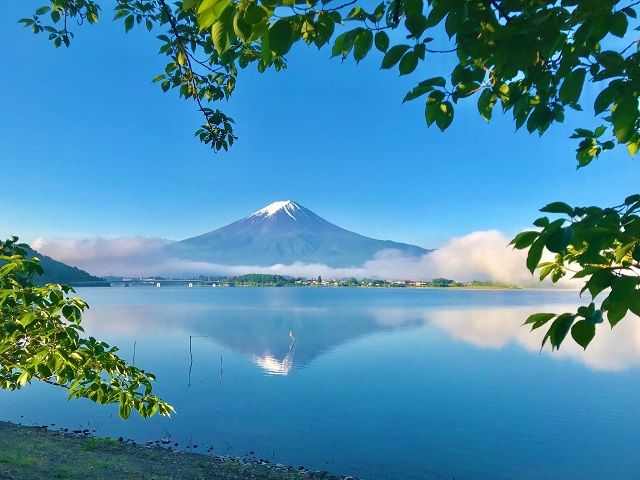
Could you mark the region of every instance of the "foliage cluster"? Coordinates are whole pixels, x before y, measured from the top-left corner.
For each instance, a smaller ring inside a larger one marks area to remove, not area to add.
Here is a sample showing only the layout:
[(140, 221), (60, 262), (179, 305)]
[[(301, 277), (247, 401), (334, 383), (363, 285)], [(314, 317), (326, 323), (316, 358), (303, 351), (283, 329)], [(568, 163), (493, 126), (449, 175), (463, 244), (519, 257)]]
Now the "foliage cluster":
[(121, 418), (128, 418), (133, 409), (145, 418), (156, 414), (169, 415), (174, 409), (152, 393), (153, 375), (127, 363), (117, 355), (118, 349), (91, 337), (83, 338), (82, 315), (87, 306), (84, 301), (72, 295), (75, 291), (69, 286), (57, 284), (36, 285), (33, 280), (36, 275), (43, 274), (37, 257), (27, 258), (27, 245), (17, 243), (17, 237), (0, 243), (0, 389), (14, 390), (23, 388), (34, 379), (68, 389), (70, 398), (87, 398), (99, 404), (118, 404)]
[[(533, 223), (542, 229), (522, 232), (512, 242), (517, 249), (528, 249), (527, 266), (533, 272), (538, 267), (541, 280), (549, 276), (555, 283), (570, 271), (575, 279), (587, 278), (581, 293), (588, 292), (593, 301), (587, 306), (580, 307), (575, 313), (565, 313), (558, 315), (550, 313), (538, 313), (528, 318), (526, 323), (534, 329), (541, 327), (553, 320), (543, 340), (543, 347), (548, 339), (553, 348), (558, 348), (570, 330), (572, 338), (585, 349), (595, 335), (596, 325), (603, 322), (603, 313), (612, 328), (630, 312), (640, 316), (640, 296), (637, 291), (640, 286), (640, 194), (627, 197), (622, 205), (605, 209), (597, 207), (575, 208), (561, 202), (552, 203), (543, 208), (542, 212), (565, 216), (552, 221), (544, 215)], [(544, 248), (555, 255), (553, 261), (540, 262)], [(598, 309), (594, 303), (600, 296), (604, 297)]]

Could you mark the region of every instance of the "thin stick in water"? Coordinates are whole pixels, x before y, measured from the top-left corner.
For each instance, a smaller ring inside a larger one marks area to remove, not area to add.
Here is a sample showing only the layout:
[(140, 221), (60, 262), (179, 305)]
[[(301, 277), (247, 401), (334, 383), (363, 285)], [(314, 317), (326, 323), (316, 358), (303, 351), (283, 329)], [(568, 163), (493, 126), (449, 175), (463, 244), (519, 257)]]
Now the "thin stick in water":
[(188, 375), (188, 387), (192, 386), (191, 385), (191, 375), (193, 362), (192, 347), (192, 337), (190, 334), (189, 339), (189, 345), (190, 363)]

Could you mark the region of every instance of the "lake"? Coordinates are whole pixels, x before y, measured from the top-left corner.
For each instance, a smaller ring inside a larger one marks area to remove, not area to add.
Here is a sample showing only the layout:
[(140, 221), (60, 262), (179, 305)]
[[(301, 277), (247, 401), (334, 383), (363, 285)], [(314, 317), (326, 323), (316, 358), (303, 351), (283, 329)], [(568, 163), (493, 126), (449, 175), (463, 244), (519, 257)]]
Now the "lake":
[(183, 448), (198, 446), (195, 451), (263, 458), (276, 462), (374, 479), (449, 479), (640, 478), (640, 326), (637, 317), (624, 319), (612, 333), (606, 323), (599, 326), (597, 337), (585, 353), (568, 338), (559, 352), (540, 351), (541, 332), (530, 333), (522, 324), (528, 314), (541, 311), (562, 312), (579, 304), (577, 291), (313, 288), (80, 288), (78, 294), (92, 305), (84, 318), (87, 333), (119, 346), (123, 356), (133, 362), (135, 341), (135, 364), (157, 374), (156, 392), (175, 406), (177, 414), (171, 418), (119, 420), (116, 407), (101, 407), (84, 400), (68, 402), (64, 390), (36, 383), (19, 392), (0, 392), (0, 420), (96, 430), (98, 435), (130, 438), (142, 442), (169, 436)]

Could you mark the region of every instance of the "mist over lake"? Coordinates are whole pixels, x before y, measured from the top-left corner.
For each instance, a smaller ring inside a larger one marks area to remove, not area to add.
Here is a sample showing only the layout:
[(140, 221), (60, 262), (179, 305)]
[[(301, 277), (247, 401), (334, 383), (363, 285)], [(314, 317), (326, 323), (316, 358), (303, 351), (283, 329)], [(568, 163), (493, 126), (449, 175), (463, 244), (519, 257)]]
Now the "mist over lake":
[(380, 479), (637, 478), (640, 465), (636, 450), (640, 427), (640, 329), (635, 316), (620, 324), (612, 334), (605, 324), (587, 351), (568, 341), (558, 352), (540, 351), (541, 336), (520, 325), (529, 314), (542, 311), (561, 312), (575, 308), (579, 299), (575, 291), (309, 288), (80, 288), (78, 294), (91, 304), (84, 323), (87, 333), (119, 346), (124, 357), (135, 364), (158, 375), (157, 393), (174, 405), (177, 412), (172, 418), (119, 420), (117, 408), (97, 406), (86, 400), (67, 402), (65, 391), (36, 383), (21, 391), (0, 394), (0, 419), (75, 429), (94, 428), (99, 435), (130, 438), (140, 442), (169, 437), (179, 448), (212, 453), (263, 458), (280, 463)]

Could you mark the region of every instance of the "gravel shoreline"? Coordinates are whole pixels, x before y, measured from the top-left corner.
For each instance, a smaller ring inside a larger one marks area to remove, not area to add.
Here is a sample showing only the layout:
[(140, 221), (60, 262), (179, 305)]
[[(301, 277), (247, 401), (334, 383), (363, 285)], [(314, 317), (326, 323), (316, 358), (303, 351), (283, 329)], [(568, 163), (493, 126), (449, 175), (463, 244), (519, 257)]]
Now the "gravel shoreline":
[(88, 430), (72, 432), (54, 431), (44, 427), (29, 427), (0, 421), (0, 480), (78, 479), (99, 480), (236, 480), (244, 479), (285, 480), (359, 480), (352, 476), (337, 476), (325, 471), (314, 471), (299, 467), (288, 466), (259, 459), (244, 459), (227, 456), (208, 455), (178, 451), (154, 443), (145, 446), (126, 441), (91, 436)]

